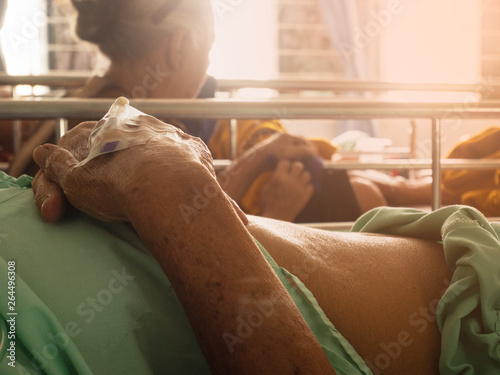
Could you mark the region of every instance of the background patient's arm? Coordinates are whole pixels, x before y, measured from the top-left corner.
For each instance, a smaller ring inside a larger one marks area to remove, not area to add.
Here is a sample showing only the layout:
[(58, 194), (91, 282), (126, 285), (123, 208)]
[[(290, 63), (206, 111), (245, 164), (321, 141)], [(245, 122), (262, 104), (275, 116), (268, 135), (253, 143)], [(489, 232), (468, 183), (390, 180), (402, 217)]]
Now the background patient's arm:
[(270, 137), (264, 141), (249, 149), (233, 161), (231, 165), (224, 171), (220, 173), (218, 179), (220, 184), (227, 194), (237, 202), (239, 202), (257, 177), (262, 173), (274, 168), (269, 160), (298, 160), (305, 156), (315, 155), (316, 152), (312, 144), (301, 138), (285, 133), (279, 133)]

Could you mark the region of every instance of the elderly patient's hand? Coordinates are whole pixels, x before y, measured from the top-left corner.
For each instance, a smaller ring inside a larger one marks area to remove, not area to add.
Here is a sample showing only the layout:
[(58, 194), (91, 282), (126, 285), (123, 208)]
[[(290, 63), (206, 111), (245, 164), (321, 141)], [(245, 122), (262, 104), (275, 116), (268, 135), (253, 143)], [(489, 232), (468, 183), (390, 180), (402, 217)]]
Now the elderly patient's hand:
[(33, 183), (36, 203), (45, 219), (51, 222), (59, 220), (64, 213), (67, 200), (76, 208), (103, 221), (128, 221), (127, 202), (131, 195), (133, 184), (139, 185), (138, 180), (146, 178), (148, 183), (155, 183), (155, 180), (168, 178), (168, 173), (174, 174), (188, 163), (193, 162), (206, 168), (213, 174), (213, 169), (209, 152), (201, 141), (184, 133), (171, 125), (164, 124), (152, 116), (143, 116), (146, 121), (160, 122), (161, 126), (170, 127), (174, 131), (159, 139), (149, 140), (146, 144), (99, 156), (82, 165), (78, 165), (79, 161), (84, 160), (88, 154), (88, 139), (95, 123), (82, 123), (69, 132), (61, 139), (60, 146), (46, 145), (38, 147), (34, 153), (34, 159), (41, 168)]
[[(38, 208), (41, 212), (43, 218), (49, 222), (56, 222), (63, 216), (66, 210), (67, 200), (62, 190), (57, 184), (52, 182), (48, 179), (44, 169), (40, 169), (35, 178), (32, 184), (35, 195), (35, 202)], [(67, 150), (73, 155), (76, 160), (80, 161), (85, 159), (89, 153), (88, 146), (88, 139), (96, 123), (97, 122), (84, 122), (79, 125), (73, 130), (64, 135), (59, 142), (59, 146)], [(43, 150), (36, 151), (38, 159), (43, 158)]]

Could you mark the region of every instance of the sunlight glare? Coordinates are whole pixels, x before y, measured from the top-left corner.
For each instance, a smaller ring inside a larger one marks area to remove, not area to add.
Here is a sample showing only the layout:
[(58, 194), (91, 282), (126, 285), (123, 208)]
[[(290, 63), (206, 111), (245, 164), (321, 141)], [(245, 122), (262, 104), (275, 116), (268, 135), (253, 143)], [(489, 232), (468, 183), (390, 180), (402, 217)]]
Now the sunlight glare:
[(273, 74), (273, 52), (274, 42), (272, 1), (267, 0), (236, 1), (233, 3), (238, 4), (225, 9), (224, 13), (214, 11), (215, 21), (215, 41), (210, 56), (210, 66), (208, 70), (209, 74), (221, 79), (270, 79)]
[(392, 23), (388, 29), (387, 42), (387, 80), (393, 82), (430, 83), (476, 83), (479, 76), (479, 43), (478, 6), (476, 0), (419, 0), (407, 5), (401, 14), (394, 18)]

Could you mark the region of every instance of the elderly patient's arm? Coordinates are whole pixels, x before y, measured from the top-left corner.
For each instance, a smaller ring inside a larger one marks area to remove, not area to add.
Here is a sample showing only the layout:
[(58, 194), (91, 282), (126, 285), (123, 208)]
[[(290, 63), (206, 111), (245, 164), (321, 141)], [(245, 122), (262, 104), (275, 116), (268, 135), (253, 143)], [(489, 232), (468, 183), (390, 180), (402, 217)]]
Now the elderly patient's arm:
[[(70, 153), (54, 146), (36, 149), (35, 159), (41, 166), (45, 178), (58, 184), (70, 202), (78, 208), (98, 218), (107, 220), (130, 221), (140, 236), (167, 274), (190, 321), (201, 347), (214, 374), (270, 374), (285, 373), (329, 374), (334, 372), (321, 348), (291, 299), (251, 238), (242, 220), (246, 220), (218, 186), (204, 151), (192, 152), (199, 147), (193, 139), (180, 134), (178, 139), (165, 142), (150, 142), (146, 147), (137, 147), (99, 158), (83, 167), (76, 167), (76, 161)], [(248, 318), (262, 301), (273, 301), (273, 308), (260, 325), (242, 335), (239, 325)]]

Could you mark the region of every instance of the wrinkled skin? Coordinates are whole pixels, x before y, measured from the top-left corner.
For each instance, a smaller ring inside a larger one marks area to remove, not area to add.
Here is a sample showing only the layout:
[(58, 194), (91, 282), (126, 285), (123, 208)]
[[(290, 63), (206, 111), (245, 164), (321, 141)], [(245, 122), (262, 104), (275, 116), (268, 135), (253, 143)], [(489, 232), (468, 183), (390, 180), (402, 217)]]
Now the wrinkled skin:
[[(66, 134), (61, 140), (58, 147), (53, 145), (45, 145), (37, 148), (34, 153), (34, 158), (41, 168), (35, 177), (33, 184), (36, 205), (41, 211), (43, 217), (50, 222), (54, 222), (60, 219), (64, 213), (68, 201), (76, 208), (103, 221), (112, 221), (121, 222), (129, 220), (123, 203), (127, 200), (126, 193), (127, 179), (136, 170), (141, 168), (145, 157), (149, 164), (154, 160), (179, 159), (179, 154), (188, 155), (189, 159), (195, 158), (215, 175), (210, 154), (208, 150), (202, 141), (185, 133), (171, 125), (165, 124), (151, 116), (144, 116), (144, 120), (170, 127), (175, 131), (164, 136), (172, 140), (168, 143), (152, 140), (148, 142), (147, 147), (135, 146), (121, 152), (102, 155), (82, 165), (78, 163), (86, 158), (89, 152), (88, 139), (96, 123), (91, 121), (82, 123)], [(47, 164), (52, 167), (46, 169)], [(112, 158), (113, 162), (109, 163)]]

